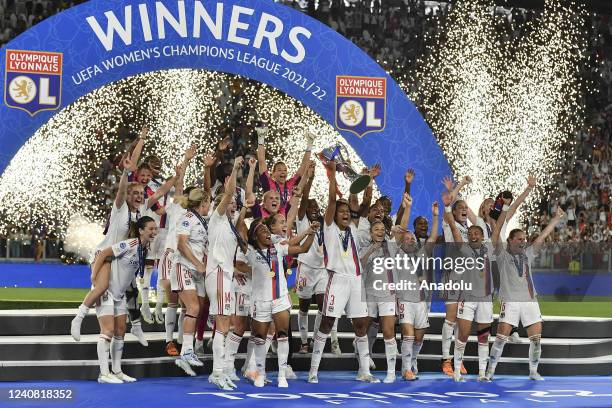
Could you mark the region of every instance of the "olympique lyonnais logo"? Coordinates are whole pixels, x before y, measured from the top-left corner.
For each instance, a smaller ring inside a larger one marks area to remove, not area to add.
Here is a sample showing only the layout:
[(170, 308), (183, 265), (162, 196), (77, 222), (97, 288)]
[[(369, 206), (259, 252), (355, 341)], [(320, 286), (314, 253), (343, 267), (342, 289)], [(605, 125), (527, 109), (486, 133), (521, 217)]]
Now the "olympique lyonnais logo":
[(4, 93), (5, 104), (10, 107), (26, 111), (32, 116), (41, 111), (58, 109), (61, 103), (62, 71), (63, 53), (17, 50), (6, 50), (5, 88)]
[(354, 133), (359, 137), (363, 137), (367, 133), (382, 131), (385, 127), (386, 123), (386, 78), (382, 77), (370, 77), (336, 76), (336, 116), (335, 121), (337, 129), (348, 131)]

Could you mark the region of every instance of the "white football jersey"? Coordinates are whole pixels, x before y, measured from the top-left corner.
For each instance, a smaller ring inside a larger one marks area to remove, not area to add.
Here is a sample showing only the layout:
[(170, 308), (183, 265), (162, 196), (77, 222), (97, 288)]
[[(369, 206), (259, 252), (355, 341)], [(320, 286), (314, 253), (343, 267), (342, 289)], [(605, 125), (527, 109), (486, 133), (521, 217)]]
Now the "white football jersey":
[(111, 274), (109, 280), (109, 284), (108, 291), (114, 300), (118, 301), (123, 298), (127, 289), (137, 274), (144, 259), (140, 259), (143, 254), (139, 248), (139, 239), (133, 238), (119, 242), (111, 246), (113, 253), (113, 258), (111, 264)]
[[(177, 227), (176, 234), (188, 236), (188, 245), (194, 257), (203, 262), (208, 242), (208, 237), (207, 222), (204, 217), (199, 217), (191, 211), (187, 211), (181, 218)], [(179, 252), (179, 263), (190, 269), (194, 270), (197, 268), (184, 256)]]
[(276, 244), (265, 250), (258, 250), (250, 246), (246, 255), (248, 262), (252, 269), (252, 292), (251, 297), (252, 301), (270, 301), (281, 298), (288, 293), (284, 267), (283, 262), (283, 257), (288, 255), (288, 245), (284, 244)]

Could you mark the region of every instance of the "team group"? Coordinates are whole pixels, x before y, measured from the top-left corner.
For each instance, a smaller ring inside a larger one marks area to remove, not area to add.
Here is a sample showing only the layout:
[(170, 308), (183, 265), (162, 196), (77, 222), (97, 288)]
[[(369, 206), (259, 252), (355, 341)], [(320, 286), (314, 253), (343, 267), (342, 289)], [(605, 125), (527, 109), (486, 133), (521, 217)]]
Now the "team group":
[[(417, 361), (427, 327), (432, 295), (425, 290), (381, 290), (380, 280), (387, 284), (402, 280), (417, 283), (434, 279), (431, 270), (386, 269), (383, 274), (373, 269), (377, 259), (401, 254), (411, 257), (432, 256), (438, 241), (455, 244), (445, 249), (453, 256), (480, 259), (471, 270), (444, 272), (444, 281), (471, 280), (472, 290), (445, 292), (446, 314), (442, 330), (442, 371), (457, 381), (464, 381), (463, 357), (473, 321), (477, 324), (479, 381), (491, 381), (504, 347), (520, 322), (529, 335), (529, 379), (542, 380), (537, 370), (541, 352), (542, 320), (530, 268), (538, 250), (564, 214), (561, 209), (545, 229), (528, 247), (524, 231), (513, 228), (503, 244), (507, 223), (537, 183), (531, 176), (523, 193), (513, 201), (511, 194), (485, 199), (475, 215), (458, 192), (471, 181), (468, 176), (456, 185), (450, 178), (443, 181), (447, 191), (441, 196), (442, 209), (437, 202), (431, 203), (431, 214), (419, 214), (413, 220), (413, 232), (407, 228), (412, 206), (410, 186), (416, 174), (410, 169), (405, 174), (406, 191), (396, 216), (391, 216), (392, 202), (385, 196), (372, 203), (372, 181), (363, 194), (361, 204), (354, 193), (343, 199), (336, 180), (336, 160), (324, 160), (330, 189), (324, 214), (309, 195), (315, 176), (315, 162), (310, 159), (315, 135), (306, 132), (306, 148), (299, 170), (289, 179), (287, 165), (277, 161), (269, 172), (266, 162), (265, 140), (269, 130), (264, 126), (255, 128), (258, 136), (257, 160), (235, 157), (232, 165), (220, 162), (231, 146), (227, 138), (219, 142), (216, 152), (204, 156), (204, 176), (199, 187), (184, 187), (184, 175), (197, 150), (189, 147), (169, 180), (160, 179), (161, 161), (153, 155), (139, 162), (147, 133), (145, 127), (122, 158), (123, 171), (103, 239), (92, 258), (92, 286), (71, 324), (71, 335), (79, 342), (82, 321), (93, 306), (101, 329), (97, 345), (101, 383), (120, 383), (137, 381), (122, 371), (121, 361), (128, 316), (133, 334), (147, 346), (140, 319), (166, 323), (166, 351), (187, 374), (195, 376), (192, 367), (202, 366), (203, 333), (207, 325), (213, 326), (212, 346), (213, 368), (208, 380), (223, 390), (235, 390), (237, 379), (234, 360), (245, 332), (250, 331), (243, 374), (259, 388), (267, 383), (265, 366), (268, 350), (274, 343), (278, 359), (278, 387), (288, 387), (288, 380), (296, 378), (291, 366), (290, 298), (286, 280), (296, 263), (296, 292), (299, 298), (298, 323), (301, 341), (300, 353), (312, 353), (308, 383), (318, 383), (318, 370), (327, 338), (331, 336), (332, 352), (341, 354), (336, 330), (338, 321), (343, 314), (351, 320), (355, 334), (354, 345), (359, 364), (357, 381), (380, 382), (370, 371), (372, 346), (378, 334), (382, 330), (387, 363), (386, 384), (396, 381), (397, 345), (395, 327), (398, 322), (401, 330), (401, 378), (411, 381), (418, 377)], [(499, 271), (500, 316), (495, 339), (489, 352), (489, 337), (493, 320), (493, 268)], [(149, 285), (154, 264), (158, 270), (158, 302), (153, 316), (149, 309)], [(308, 310), (312, 302), (318, 306), (311, 343), (308, 338)], [(244, 165), (249, 167), (245, 187), (236, 184)], [(253, 190), (256, 170), (263, 193), (259, 200)], [(381, 172), (380, 166), (364, 170), (374, 180)], [(180, 352), (172, 337), (178, 322)], [(161, 308), (165, 296), (168, 306), (164, 315)], [(438, 237), (440, 216), (444, 237)], [(454, 356), (449, 355), (454, 336)], [(140, 291), (142, 306), (137, 305)]]

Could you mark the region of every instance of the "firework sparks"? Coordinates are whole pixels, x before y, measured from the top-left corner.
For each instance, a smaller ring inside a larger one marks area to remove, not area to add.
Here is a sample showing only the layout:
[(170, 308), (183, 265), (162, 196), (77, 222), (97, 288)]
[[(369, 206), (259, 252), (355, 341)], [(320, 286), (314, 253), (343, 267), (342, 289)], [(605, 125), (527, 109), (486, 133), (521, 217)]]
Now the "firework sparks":
[[(125, 144), (118, 133), (122, 127), (135, 134), (145, 123), (150, 130), (142, 157), (152, 153), (158, 155), (163, 161), (162, 174), (170, 174), (185, 149), (192, 143), (197, 144), (200, 154), (213, 149), (219, 138), (218, 131), (231, 110), (231, 83), (236, 81), (235, 77), (221, 73), (191, 70), (169, 70), (139, 75), (108, 85), (80, 99), (56, 115), (29, 140), (13, 159), (0, 179), (0, 232), (31, 225), (46, 225), (64, 235), (70, 219), (76, 219), (83, 225), (87, 219), (100, 226), (106, 216), (99, 203), (113, 198), (104, 196), (105, 189), (96, 183), (113, 185), (114, 177), (92, 181), (88, 176), (95, 174), (117, 145)], [(313, 151), (317, 152), (336, 143), (341, 136), (311, 110), (278, 91), (258, 83), (244, 81), (240, 106), (247, 115), (242, 120), (247, 123), (257, 120), (264, 120), (270, 128), (267, 147), (273, 160), (284, 160), (292, 172), (298, 168), (305, 147), (304, 132), (308, 128), (318, 135)], [(327, 195), (326, 177), (322, 166), (317, 166), (317, 178), (310, 195), (324, 203)], [(203, 163), (195, 159), (187, 174), (186, 183), (193, 183), (203, 172)], [(350, 158), (356, 168), (361, 168), (363, 163), (352, 149), (348, 147)], [(348, 191), (349, 181), (339, 176), (339, 183), (343, 191)], [(75, 228), (70, 236), (79, 237)]]
[(583, 106), (579, 103), (582, 86), (579, 71), (585, 58), (586, 42), (583, 29), (586, 13), (579, 6), (565, 7), (554, 1), (547, 1), (545, 10), (540, 17), (520, 27), (515, 24), (509, 30), (521, 30), (522, 34), (513, 40), (507, 30), (499, 30), (503, 23), (493, 17), (493, 1), (470, 0), (456, 3), (431, 41), (430, 56), (422, 61), (415, 78), (419, 85), (412, 97), (423, 101), (421, 106), (451, 165), (457, 176), (470, 175), (474, 181), (466, 191), (478, 207), (480, 197), (494, 195), (503, 190), (522, 191), (528, 174), (536, 174), (539, 180), (538, 192), (529, 197), (528, 205), (532, 206), (560, 170), (562, 151), (561, 147), (578, 127), (583, 117)]

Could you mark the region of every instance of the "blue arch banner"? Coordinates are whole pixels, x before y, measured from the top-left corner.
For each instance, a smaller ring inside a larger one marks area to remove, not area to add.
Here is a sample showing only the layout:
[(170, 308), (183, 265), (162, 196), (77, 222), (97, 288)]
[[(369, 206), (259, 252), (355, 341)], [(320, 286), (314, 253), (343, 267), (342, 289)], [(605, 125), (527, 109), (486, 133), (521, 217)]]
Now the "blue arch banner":
[(51, 17), (30, 29), (5, 46), (0, 55), (0, 79), (5, 101), (0, 107), (0, 172), (4, 171), (11, 159), (29, 138), (57, 112), (83, 96), (109, 83), (144, 72), (180, 68), (204, 69), (241, 75), (267, 84), (299, 100), (336, 128), (367, 165), (381, 163), (384, 171), (377, 181), (382, 192), (399, 204), (404, 185), (404, 172), (409, 165), (418, 173), (412, 188), (414, 199), (413, 214), (430, 215), (430, 203), (438, 198), (442, 187), (440, 180), (451, 172), (446, 159), (422, 116), (396, 83), (380, 66), (354, 44), (325, 25), (300, 12), (267, 0), (194, 0), (136, 0), (116, 2), (92, 0)]

